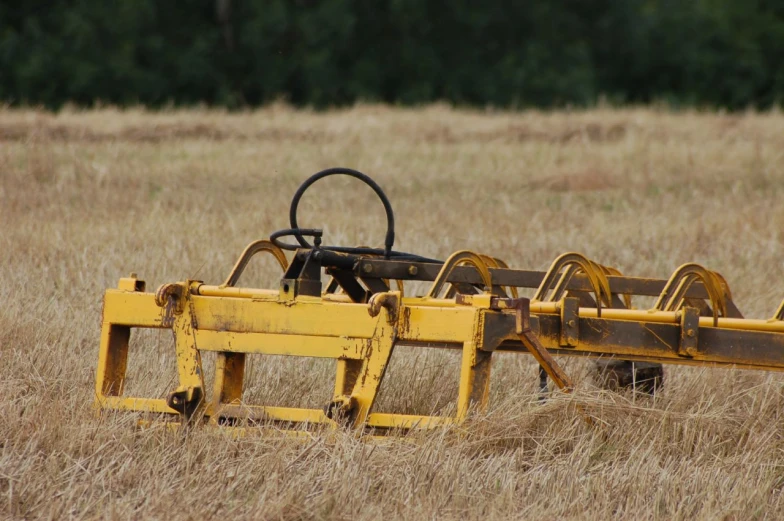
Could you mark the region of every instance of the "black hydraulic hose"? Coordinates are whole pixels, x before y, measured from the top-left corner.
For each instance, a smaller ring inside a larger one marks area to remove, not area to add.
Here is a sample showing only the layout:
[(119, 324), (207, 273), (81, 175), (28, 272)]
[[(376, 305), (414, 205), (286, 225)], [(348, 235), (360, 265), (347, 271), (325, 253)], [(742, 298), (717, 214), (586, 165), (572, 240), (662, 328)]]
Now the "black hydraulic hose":
[[(360, 180), (370, 187), (374, 191), (381, 201), (385, 209), (387, 221), (387, 229), (385, 239), (385, 246), (383, 254), (387, 260), (390, 256), (395, 239), (394, 220), (394, 214), (390, 203), (386, 195), (377, 183), (367, 175), (355, 170), (347, 168), (337, 167), (321, 171), (313, 175), (304, 182), (297, 190), (292, 200), (290, 210), (290, 224), (293, 231), (299, 228), (297, 222), (297, 212), (299, 203), (302, 197), (308, 188), (317, 181), (325, 177), (336, 175), (346, 175)], [(293, 234), (302, 247), (313, 248), (299, 232)], [(335, 251), (340, 251), (333, 248), (329, 248)]]
[[(307, 236), (316, 237), (315, 247), (330, 251), (352, 255), (383, 255), (385, 259), (391, 259), (403, 261), (433, 263), (442, 263), (443, 261), (429, 258), (409, 253), (394, 251), (392, 249), (395, 240), (394, 215), (391, 205), (386, 195), (377, 183), (371, 178), (365, 174), (349, 168), (336, 167), (321, 171), (308, 178), (297, 190), (292, 200), (290, 208), (290, 221), (291, 229), (281, 230), (272, 234), (270, 240), (280, 248), (288, 250), (296, 250), (298, 246), (281, 242), (280, 238), (286, 236), (294, 236), (301, 247), (308, 248), (315, 248), (303, 237)], [(387, 220), (387, 229), (384, 249), (363, 247), (322, 246), (320, 242), (322, 231), (315, 229), (299, 229), (297, 221), (297, 214), (299, 202), (308, 188), (320, 179), (333, 175), (346, 175), (360, 180), (370, 187), (377, 195), (384, 206)]]
[[(305, 236), (317, 236), (315, 243), (315, 248), (333, 252), (359, 256), (364, 255), (382, 255), (386, 252), (380, 248), (357, 247), (323, 246), (319, 244), (322, 230), (318, 229), (286, 229), (277, 231), (270, 235), (270, 241), (283, 250), (295, 251), (301, 247), (297, 245), (284, 243), (280, 239), (287, 236), (295, 236), (298, 234)], [(443, 260), (433, 259), (410, 253), (394, 251), (389, 251), (389, 259), (400, 261), (431, 263), (443, 263)]]

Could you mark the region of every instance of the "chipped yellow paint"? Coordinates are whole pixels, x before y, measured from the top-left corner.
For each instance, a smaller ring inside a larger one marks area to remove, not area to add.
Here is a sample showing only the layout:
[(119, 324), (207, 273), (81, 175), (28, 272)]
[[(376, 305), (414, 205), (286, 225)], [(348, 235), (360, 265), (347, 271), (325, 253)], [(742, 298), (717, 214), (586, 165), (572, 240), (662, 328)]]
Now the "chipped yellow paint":
[[(554, 365), (551, 376), (565, 389), (571, 385), (549, 355), (618, 356), (629, 359), (696, 365), (716, 364), (767, 370), (784, 370), (784, 302), (773, 320), (752, 320), (713, 315), (698, 318), (687, 332), (682, 316), (692, 308), (644, 310), (581, 307), (562, 313), (564, 300), (530, 302), (530, 323), (524, 339), (517, 324), (520, 299), (500, 299), (489, 293), (436, 299), (452, 267), (465, 263), (481, 265), (483, 257), (462, 253), (452, 257), (428, 297), (403, 297), (402, 292), (376, 293), (368, 304), (353, 303), (343, 295), (282, 297), (280, 290), (232, 287), (244, 265), (239, 261), (227, 283), (217, 287), (192, 280), (163, 286), (156, 294), (144, 292), (144, 283), (133, 276), (121, 279), (118, 287), (105, 292), (96, 386), (97, 408), (182, 416), (180, 423), (208, 422), (225, 428), (248, 429), (248, 425), (283, 424), (290, 428), (317, 425), (332, 429), (344, 424), (376, 432), (450, 425), (463, 421), (472, 409), (486, 407), (494, 351), (533, 353), (541, 363)], [(374, 410), (375, 399), (396, 343), (458, 349), (462, 355), (455, 417), (419, 416)], [(242, 402), (245, 359), (249, 355), (276, 355), (336, 359), (335, 385), (332, 400), (321, 409), (278, 407), (273, 404), (251, 404)], [(131, 328), (169, 328), (174, 333), (178, 375), (178, 383), (166, 399), (126, 396), (124, 385)], [(611, 300), (605, 274), (608, 269), (572, 255), (565, 259), (595, 277), (596, 294), (605, 305)], [(201, 352), (217, 352), (213, 399), (207, 404)], [(562, 294), (566, 283), (552, 275), (547, 295)], [(569, 321), (572, 341), (562, 343), (561, 328)], [(490, 271), (479, 269), (489, 288)], [(261, 242), (257, 250), (276, 252)], [(672, 293), (681, 301), (685, 289)], [(556, 268), (576, 270), (560, 263)]]

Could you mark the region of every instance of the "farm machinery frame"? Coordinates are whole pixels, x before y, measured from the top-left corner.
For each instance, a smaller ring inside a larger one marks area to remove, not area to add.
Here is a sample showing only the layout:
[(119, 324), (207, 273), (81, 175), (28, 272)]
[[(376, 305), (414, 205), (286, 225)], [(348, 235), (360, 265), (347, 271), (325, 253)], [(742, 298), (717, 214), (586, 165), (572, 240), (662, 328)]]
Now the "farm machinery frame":
[[(96, 405), (103, 409), (159, 414), (183, 425), (209, 424), (231, 428), (273, 424), (289, 430), (340, 426), (380, 433), (461, 423), (472, 410), (486, 408), (494, 352), (530, 353), (540, 365), (543, 385), (548, 378), (567, 393), (574, 385), (553, 356), (613, 357), (631, 361), (735, 367), (771, 371), (784, 370), (784, 300), (770, 320), (743, 319), (722, 276), (699, 265), (685, 263), (667, 280), (631, 277), (572, 252), (559, 256), (546, 272), (512, 269), (499, 259), (466, 250), (456, 252), (444, 261), (392, 250), (395, 238), (394, 215), (386, 195), (370, 177), (353, 170), (336, 167), (311, 176), (296, 192), (290, 210), (290, 228), (249, 244), (222, 285), (211, 285), (193, 280), (164, 284), (154, 293), (145, 292), (145, 283), (133, 275), (105, 292), (96, 386)], [(384, 248), (323, 246), (321, 230), (299, 228), (296, 213), (303, 194), (318, 180), (334, 175), (347, 175), (368, 184), (382, 200), (388, 220)], [(422, 416), (375, 410), (376, 398), (395, 345), (459, 350), (461, 359), (457, 402), (453, 416)], [(246, 360), (249, 355), (277, 355), (334, 359), (336, 368), (333, 397), (320, 408), (298, 408), (246, 403), (243, 399)], [(175, 342), (178, 383), (165, 398), (125, 395), (130, 336), (135, 328), (171, 329)], [(258, 254), (272, 255), (284, 272), (277, 289), (244, 288), (237, 284), (250, 259)], [(209, 399), (201, 360), (204, 352), (216, 352), (213, 391)], [(404, 283), (411, 281), (430, 282), (430, 290), (423, 296), (407, 296)], [(633, 296), (658, 297), (653, 309), (632, 309)], [(535, 288), (533, 298), (518, 297), (518, 288)], [(294, 237), (296, 244), (284, 242), (285, 237)], [(290, 262), (286, 250), (294, 252)]]

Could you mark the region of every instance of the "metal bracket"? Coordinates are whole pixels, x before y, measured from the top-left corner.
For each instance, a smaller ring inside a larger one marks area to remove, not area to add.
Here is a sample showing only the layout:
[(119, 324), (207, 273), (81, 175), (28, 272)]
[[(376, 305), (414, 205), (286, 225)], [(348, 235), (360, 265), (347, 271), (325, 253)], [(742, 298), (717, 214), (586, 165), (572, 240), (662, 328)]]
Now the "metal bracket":
[(322, 287), (321, 278), (321, 260), (323, 256), (323, 250), (313, 249), (315, 250), (298, 250), (292, 262), (288, 267), (283, 277), (280, 282), (280, 301), (289, 301), (295, 299), (298, 295), (321, 296)]
[(183, 387), (181, 386), (169, 394), (166, 399), (167, 405), (181, 414), (187, 419), (191, 418), (202, 403), (203, 391), (201, 387)]
[(681, 308), (681, 327), (680, 342), (678, 348), (679, 356), (692, 357), (698, 354), (698, 345), (699, 323), (700, 313), (697, 308), (687, 307)]
[(577, 347), (579, 339), (579, 298), (567, 297), (561, 300), (560, 311), (561, 320), (560, 337), (559, 345), (563, 347)]
[(540, 365), (561, 390), (570, 393), (574, 386), (571, 380), (538, 339), (532, 332), (530, 326), (530, 303), (529, 299), (523, 298), (513, 300), (516, 311), (516, 326), (515, 331), (522, 343), (534, 357)]

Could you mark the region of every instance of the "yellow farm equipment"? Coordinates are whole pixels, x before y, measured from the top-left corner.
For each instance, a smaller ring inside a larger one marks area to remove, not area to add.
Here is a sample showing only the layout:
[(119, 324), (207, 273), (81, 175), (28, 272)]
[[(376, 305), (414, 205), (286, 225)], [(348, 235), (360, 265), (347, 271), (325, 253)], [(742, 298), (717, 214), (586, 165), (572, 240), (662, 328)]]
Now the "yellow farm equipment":
[[(393, 209), (380, 187), (364, 173), (338, 167), (311, 176), (295, 193), (290, 212), (290, 228), (248, 245), (223, 284), (213, 285), (194, 280), (164, 284), (154, 293), (145, 292), (145, 283), (133, 275), (105, 292), (96, 388), (97, 405), (102, 409), (135, 411), (165, 416), (182, 425), (214, 424), (230, 428), (261, 424), (279, 425), (292, 430), (344, 426), (377, 433), (457, 423), (487, 405), (493, 355), (496, 351), (532, 354), (541, 367), (542, 384), (549, 378), (563, 391), (574, 385), (552, 355), (583, 356), (645, 362), (721, 366), (774, 371), (784, 370), (784, 301), (770, 320), (745, 319), (734, 304), (727, 283), (719, 274), (696, 264), (684, 264), (667, 280), (627, 277), (574, 252), (559, 256), (546, 272), (512, 269), (494, 257), (461, 250), (442, 261), (392, 250), (395, 237)], [(298, 228), (297, 209), (304, 192), (317, 181), (330, 175), (346, 175), (365, 182), (380, 197), (386, 211), (387, 231), (383, 248), (323, 246), (321, 230)], [(376, 410), (374, 404), (393, 350), (397, 345), (458, 350), (461, 355), (459, 389), (454, 416), (422, 416)], [(278, 355), (335, 359), (336, 372), (333, 398), (321, 408), (295, 408), (242, 401), (247, 355)], [(166, 398), (124, 395), (130, 336), (134, 328), (166, 328), (173, 332), (179, 382)], [(274, 257), (284, 273), (277, 288), (261, 289), (237, 286), (240, 277), (252, 256), (263, 253)], [(211, 398), (205, 391), (202, 353), (216, 352)], [(424, 296), (408, 296), (404, 283), (412, 281), (432, 283)], [(632, 309), (633, 296), (659, 297), (652, 309)], [(536, 289), (532, 298), (517, 297), (519, 288)], [(296, 245), (284, 242), (285, 237), (296, 239)]]

